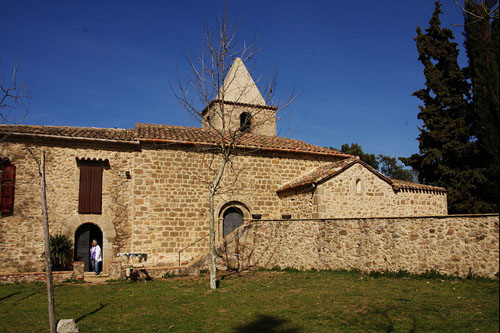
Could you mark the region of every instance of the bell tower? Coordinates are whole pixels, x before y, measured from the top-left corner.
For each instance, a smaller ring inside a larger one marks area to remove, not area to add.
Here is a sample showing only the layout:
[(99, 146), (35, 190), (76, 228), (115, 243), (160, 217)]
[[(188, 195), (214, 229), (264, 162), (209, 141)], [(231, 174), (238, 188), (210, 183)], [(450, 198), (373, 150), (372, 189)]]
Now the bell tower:
[(276, 136), (276, 106), (268, 106), (243, 62), (240, 58), (235, 58), (220, 88), (216, 99), (212, 100), (202, 113), (202, 128), (209, 128), (235, 130), (256, 134), (270, 136)]

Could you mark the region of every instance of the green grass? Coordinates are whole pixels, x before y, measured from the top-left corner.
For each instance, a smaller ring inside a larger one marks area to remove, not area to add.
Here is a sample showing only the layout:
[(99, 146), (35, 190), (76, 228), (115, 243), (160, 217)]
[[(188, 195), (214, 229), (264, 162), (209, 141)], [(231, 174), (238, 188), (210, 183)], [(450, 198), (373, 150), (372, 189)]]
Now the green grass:
[[(56, 318), (75, 318), (82, 332), (96, 331), (195, 332), (333, 332), (337, 331), (368, 332), (499, 332), (499, 289), (498, 280), (474, 279), (465, 280), (416, 277), (373, 276), (352, 272), (328, 272), (260, 271), (230, 275), (222, 279), (219, 290), (209, 291), (207, 278), (178, 278), (136, 283), (117, 281), (101, 285), (79, 284), (60, 284), (55, 287), (56, 305)], [(46, 288), (44, 284), (16, 284), (0, 286), (0, 332), (39, 331), (47, 330)]]

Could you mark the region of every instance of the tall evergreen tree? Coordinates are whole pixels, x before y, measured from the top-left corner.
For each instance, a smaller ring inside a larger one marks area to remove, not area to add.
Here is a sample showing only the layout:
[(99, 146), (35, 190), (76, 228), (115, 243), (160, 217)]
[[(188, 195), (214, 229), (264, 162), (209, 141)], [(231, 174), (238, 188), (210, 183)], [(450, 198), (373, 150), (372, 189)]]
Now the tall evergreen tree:
[(402, 160), (405, 164), (411, 166), (417, 171), (420, 182), (445, 187), (448, 191), (448, 204), (450, 212), (455, 213), (473, 211), (475, 203), (474, 195), (477, 172), (470, 165), (474, 144), (471, 140), (470, 124), (471, 120), (469, 115), (467, 98), (469, 91), (469, 85), (463, 72), (460, 68), (457, 61), (458, 54), (457, 43), (453, 42), (454, 38), (453, 32), (449, 29), (441, 27), (440, 15), (442, 11), (440, 2), (436, 2), (434, 11), (424, 34), (417, 26), (417, 35), (415, 39), (419, 56), (419, 61), (424, 65), (425, 87), (412, 93), (424, 103), (419, 106), (420, 111), (417, 117), (423, 121), (418, 139), (420, 152)]
[(476, 210), (484, 212), (498, 212), (499, 208), (499, 130), (499, 24), (498, 17), (494, 19), (484, 14), (499, 4), (497, 0), (493, 1), (489, 0), (484, 1), (470, 0), (465, 2), (464, 25), (465, 47), (469, 61), (467, 73), (472, 85), (472, 134), (476, 139), (477, 155), (474, 159), (477, 169), (483, 171), (483, 176), (479, 180), (477, 190), (478, 200)]

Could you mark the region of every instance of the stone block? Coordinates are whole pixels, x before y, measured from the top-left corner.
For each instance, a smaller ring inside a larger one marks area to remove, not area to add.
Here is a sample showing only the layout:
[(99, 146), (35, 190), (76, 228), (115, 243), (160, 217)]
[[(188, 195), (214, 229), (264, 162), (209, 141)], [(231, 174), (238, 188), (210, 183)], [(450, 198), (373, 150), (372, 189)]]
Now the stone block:
[(77, 323), (72, 319), (62, 319), (58, 321), (57, 326), (57, 333), (79, 333), (79, 329)]
[(83, 280), (84, 278), (84, 262), (82, 261), (74, 261), (73, 264), (73, 271), (72, 278), (75, 280)]

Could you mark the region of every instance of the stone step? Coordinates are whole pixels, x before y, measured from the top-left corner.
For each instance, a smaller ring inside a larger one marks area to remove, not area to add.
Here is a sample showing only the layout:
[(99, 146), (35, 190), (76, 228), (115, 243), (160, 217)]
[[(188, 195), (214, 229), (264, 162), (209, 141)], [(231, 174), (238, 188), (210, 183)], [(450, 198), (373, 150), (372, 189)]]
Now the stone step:
[(84, 279), (85, 281), (92, 280), (106, 280), (110, 278), (109, 275), (110, 274), (106, 274), (102, 273), (98, 275), (94, 275), (96, 274), (92, 272), (85, 272), (84, 275)]
[(95, 273), (89, 272), (84, 274), (84, 281), (90, 283), (104, 283), (108, 280), (110, 279), (109, 274), (104, 274), (102, 273), (96, 276)]

